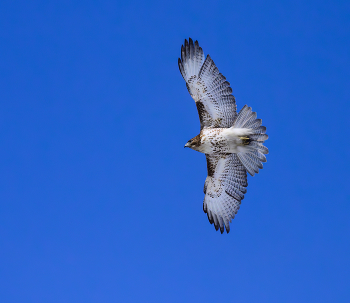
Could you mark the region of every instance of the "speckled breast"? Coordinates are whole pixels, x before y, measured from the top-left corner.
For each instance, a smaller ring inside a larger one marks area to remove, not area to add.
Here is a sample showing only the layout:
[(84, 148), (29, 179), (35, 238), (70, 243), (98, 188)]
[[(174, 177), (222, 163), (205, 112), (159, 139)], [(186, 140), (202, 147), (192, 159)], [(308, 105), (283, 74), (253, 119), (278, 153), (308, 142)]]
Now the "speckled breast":
[(213, 129), (203, 129), (200, 134), (201, 142), (201, 144), (199, 148), (199, 151), (206, 154), (219, 153), (229, 153), (230, 149), (229, 145), (227, 141), (227, 138), (223, 136), (222, 132), (226, 129), (222, 128), (215, 128)]

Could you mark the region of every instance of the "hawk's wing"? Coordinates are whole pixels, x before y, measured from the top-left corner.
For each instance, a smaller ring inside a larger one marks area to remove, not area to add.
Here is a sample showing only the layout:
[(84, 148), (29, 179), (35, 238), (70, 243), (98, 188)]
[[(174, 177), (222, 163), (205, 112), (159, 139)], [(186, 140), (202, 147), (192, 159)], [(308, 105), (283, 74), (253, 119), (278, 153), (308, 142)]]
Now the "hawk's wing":
[(210, 224), (214, 223), (215, 229), (218, 231), (219, 227), (222, 234), (224, 231), (224, 227), (226, 227), (227, 234), (230, 230), (230, 223), (240, 207), (241, 201), (243, 199), (246, 192), (247, 182), (247, 175), (246, 170), (238, 158), (236, 154), (227, 154), (217, 155), (214, 154), (210, 155), (206, 155), (208, 174), (205, 184), (204, 189), (205, 196), (203, 204), (203, 210), (207, 214)]
[(226, 128), (231, 127), (236, 116), (236, 105), (230, 84), (226, 79), (219, 71), (209, 54), (204, 61), (203, 49), (199, 46), (198, 41), (193, 42), (190, 37), (189, 42), (185, 41), (185, 45), (181, 47), (181, 57), (178, 61), (180, 71), (186, 82), (187, 87), (191, 96), (195, 100), (200, 119), (201, 129), (206, 128), (216, 128), (221, 127)]

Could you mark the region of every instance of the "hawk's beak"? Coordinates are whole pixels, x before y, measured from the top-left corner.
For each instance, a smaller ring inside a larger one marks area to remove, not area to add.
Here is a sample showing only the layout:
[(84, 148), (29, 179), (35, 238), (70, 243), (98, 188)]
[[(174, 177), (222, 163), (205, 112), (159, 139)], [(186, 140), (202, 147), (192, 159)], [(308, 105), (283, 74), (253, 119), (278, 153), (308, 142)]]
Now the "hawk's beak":
[(184, 147), (184, 148), (189, 147), (190, 147), (190, 146), (189, 142), (187, 142)]

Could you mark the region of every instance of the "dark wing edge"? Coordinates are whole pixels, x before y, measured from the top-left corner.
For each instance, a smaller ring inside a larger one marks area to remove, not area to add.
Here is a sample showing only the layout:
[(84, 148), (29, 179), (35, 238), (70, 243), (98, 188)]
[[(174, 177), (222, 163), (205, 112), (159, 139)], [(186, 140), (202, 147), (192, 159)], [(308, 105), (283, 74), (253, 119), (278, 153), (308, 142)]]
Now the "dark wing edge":
[(201, 129), (205, 128), (226, 127), (231, 127), (236, 117), (236, 103), (229, 83), (226, 79), (219, 71), (209, 54), (204, 61), (204, 54), (202, 49), (196, 40), (194, 44), (190, 37), (188, 42), (186, 39), (184, 44), (181, 48), (181, 57), (178, 61), (180, 72), (186, 82), (187, 89), (196, 103), (201, 125)]
[(205, 197), (203, 203), (203, 211), (207, 214), (209, 222), (214, 225), (216, 230), (220, 229), (220, 232), (223, 233), (225, 229), (228, 234), (230, 230), (230, 224), (239, 210), (241, 202), (244, 198), (248, 184), (247, 181), (247, 174), (246, 170), (238, 158), (236, 154), (228, 154), (226, 155), (206, 155), (207, 161), (208, 176), (205, 182), (204, 189)]

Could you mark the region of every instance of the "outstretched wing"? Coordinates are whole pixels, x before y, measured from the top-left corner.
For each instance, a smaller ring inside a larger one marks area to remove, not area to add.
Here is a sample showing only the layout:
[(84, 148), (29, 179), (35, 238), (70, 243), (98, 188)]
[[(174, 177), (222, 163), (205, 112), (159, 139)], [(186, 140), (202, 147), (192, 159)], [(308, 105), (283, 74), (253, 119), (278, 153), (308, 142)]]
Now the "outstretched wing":
[(218, 231), (219, 227), (222, 234), (225, 226), (227, 233), (230, 231), (230, 223), (240, 207), (241, 201), (244, 197), (248, 183), (246, 170), (238, 158), (236, 154), (225, 154), (221, 155), (213, 154), (211, 155), (206, 155), (208, 174), (204, 187), (205, 198), (203, 204), (203, 210), (207, 214), (210, 224), (214, 223), (215, 229)]
[(186, 39), (184, 44), (181, 48), (181, 56), (178, 60), (179, 69), (185, 81), (189, 92), (193, 99), (195, 100), (200, 120), (201, 129), (206, 128), (217, 128), (222, 127), (224, 128), (231, 127), (236, 117), (236, 105), (230, 84), (226, 79), (219, 71), (214, 62), (208, 54), (204, 61), (203, 49), (199, 46), (198, 41), (193, 42), (189, 37), (189, 43)]

